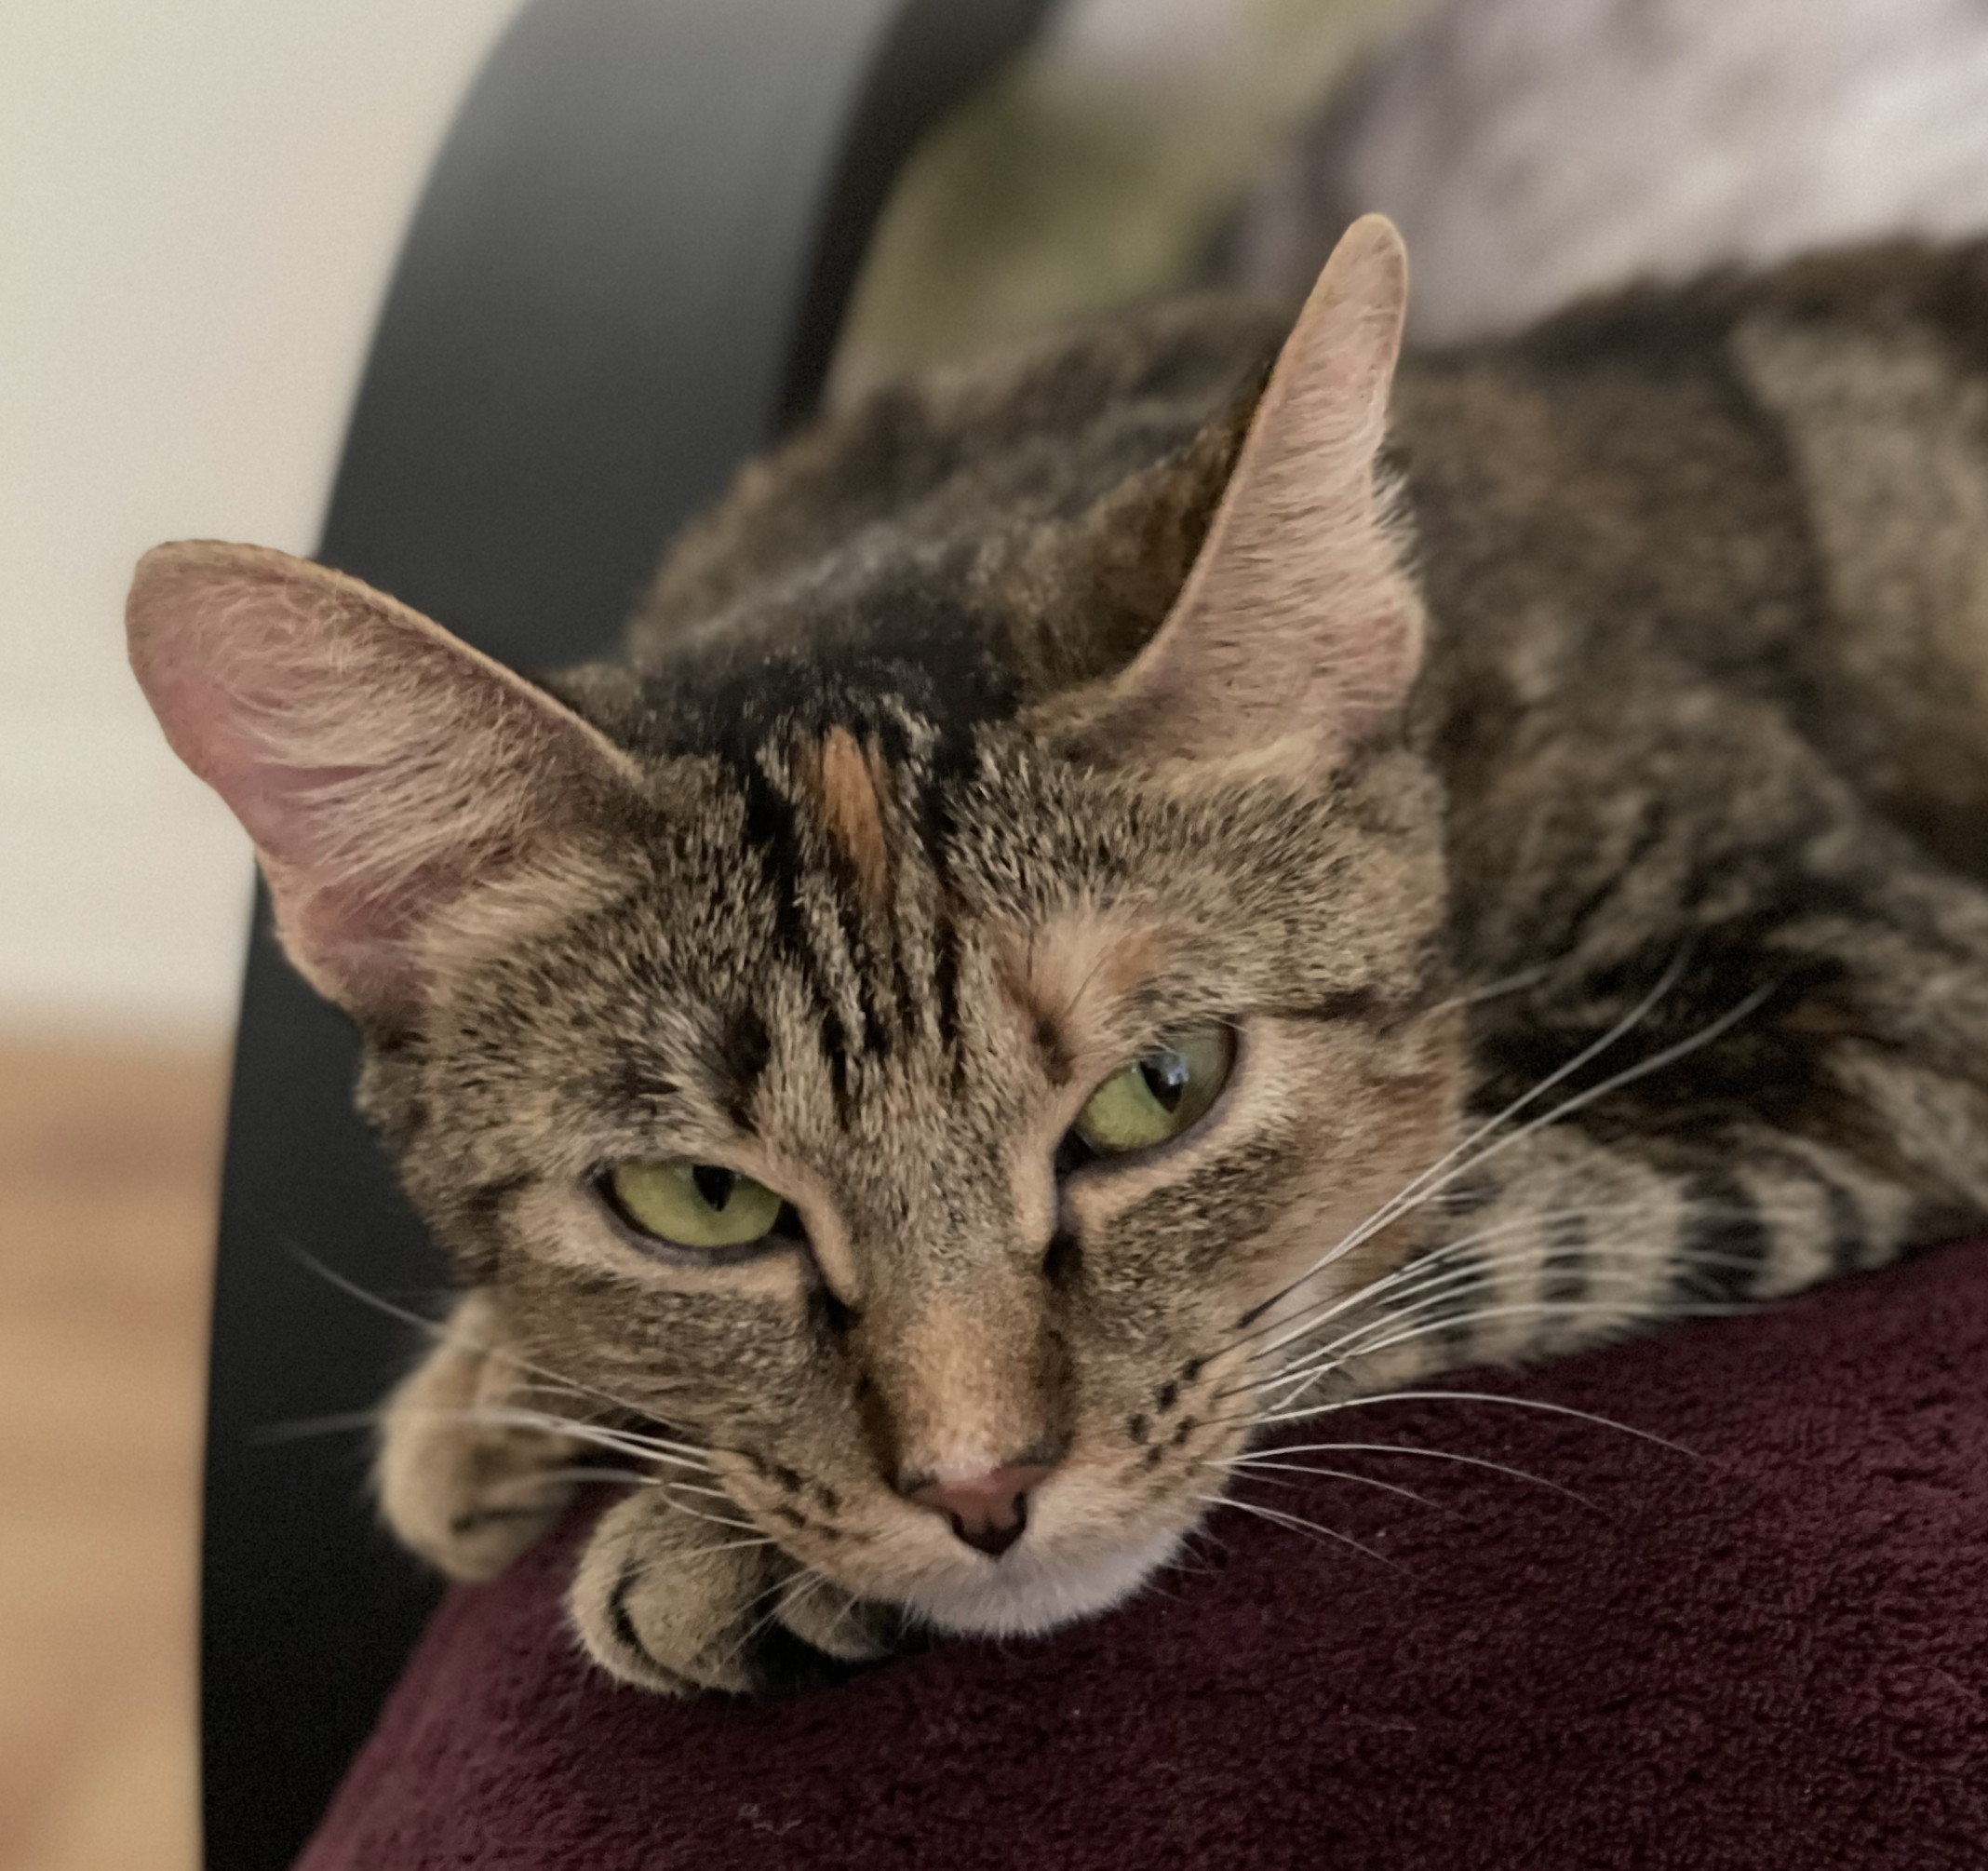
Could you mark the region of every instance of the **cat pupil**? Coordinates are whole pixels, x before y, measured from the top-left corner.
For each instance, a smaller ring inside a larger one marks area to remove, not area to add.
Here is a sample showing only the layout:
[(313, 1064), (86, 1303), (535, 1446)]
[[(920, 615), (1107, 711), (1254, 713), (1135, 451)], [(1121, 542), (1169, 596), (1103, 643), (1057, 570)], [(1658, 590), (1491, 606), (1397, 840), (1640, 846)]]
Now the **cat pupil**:
[(717, 1165), (698, 1164), (692, 1168), (692, 1178), (699, 1195), (713, 1211), (722, 1211), (726, 1206), (737, 1180), (736, 1173)]
[(1176, 1110), (1190, 1076), (1189, 1063), (1179, 1053), (1169, 1050), (1159, 1050), (1146, 1056), (1140, 1062), (1140, 1070), (1148, 1090), (1162, 1109), (1170, 1113)]

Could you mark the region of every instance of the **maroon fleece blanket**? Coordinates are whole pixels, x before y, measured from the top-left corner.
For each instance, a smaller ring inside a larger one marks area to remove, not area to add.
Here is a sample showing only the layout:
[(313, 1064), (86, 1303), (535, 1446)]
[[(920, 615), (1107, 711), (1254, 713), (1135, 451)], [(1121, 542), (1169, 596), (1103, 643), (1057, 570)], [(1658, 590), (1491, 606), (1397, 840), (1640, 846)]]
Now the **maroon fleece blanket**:
[(1954, 1247), (1750, 1319), (1698, 1326), (1526, 1375), (1459, 1383), (1605, 1414), (1689, 1447), (1696, 1455), (1551, 1413), (1457, 1401), (1352, 1410), (1296, 1441), (1363, 1441), (1450, 1450), (1551, 1478), (1583, 1500), (1489, 1469), (1406, 1455), (1292, 1455), (1413, 1488), (1430, 1503), (1316, 1474), (1243, 1483), (1242, 1496), (1352, 1535), (1380, 1557), (1224, 1509), (1186, 1564), (1119, 1613), (1040, 1642), (949, 1645), (786, 1703), (658, 1703), (591, 1674), (557, 1616), (572, 1535), (444, 1607), (300, 1871), (719, 1871), (849, 1866), (867, 1871), (1142, 1871), (1342, 1866), (1366, 1871), (1935, 1871), (1988, 1866), (1988, 1243)]

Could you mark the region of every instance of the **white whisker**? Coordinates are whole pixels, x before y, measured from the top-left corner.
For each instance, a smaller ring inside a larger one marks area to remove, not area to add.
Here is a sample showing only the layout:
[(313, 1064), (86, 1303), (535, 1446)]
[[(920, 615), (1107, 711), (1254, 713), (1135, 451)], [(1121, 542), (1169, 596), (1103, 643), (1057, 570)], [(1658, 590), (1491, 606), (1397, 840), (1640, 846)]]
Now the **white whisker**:
[(511, 1404), (456, 1407), (400, 1405), (397, 1411), (427, 1418), (531, 1430), (588, 1443), (613, 1452), (701, 1474), (712, 1474), (710, 1463), (700, 1456), (675, 1453), (678, 1445), (659, 1445), (652, 1439), (598, 1424)]
[[(420, 1331), (438, 1341), (448, 1337), (448, 1323), (432, 1320), (369, 1291), (292, 1243), (289, 1250), (301, 1262), (347, 1296)], [(509, 1347), (483, 1342), (467, 1348), (571, 1392), (641, 1418), (649, 1414), (643, 1406), (526, 1359)], [(701, 1454), (692, 1444), (672, 1444), (679, 1453)]]
[[(1284, 1407), (1308, 1387), (1357, 1359), (1374, 1356), (1404, 1342), (1474, 1326), (1499, 1318), (1533, 1317), (1539, 1320), (1604, 1317), (1630, 1329), (1659, 1321), (1741, 1316), (1758, 1310), (1753, 1303), (1711, 1301), (1633, 1304), (1618, 1299), (1517, 1301), (1452, 1312), (1410, 1325), (1426, 1307), (1386, 1319), (1335, 1342), (1344, 1350), (1326, 1349), (1296, 1369), (1264, 1380), (1259, 1387), (1268, 1390), (1296, 1386), (1292, 1396), (1281, 1400)], [(1634, 1284), (1634, 1275), (1625, 1274), (1624, 1280)]]
[(1198, 1494), (1189, 1497), (1212, 1506), (1228, 1507), (1256, 1515), (1272, 1523), (1311, 1536), (1320, 1536), (1350, 1547), (1394, 1570), (1402, 1570), (1397, 1563), (1351, 1536), (1288, 1513), (1229, 1496)]
[[(1267, 1461), (1247, 1464), (1253, 1475), (1268, 1469), (1295, 1469), (1298, 1472), (1347, 1481), (1401, 1496), (1425, 1507), (1442, 1511), (1438, 1504), (1412, 1489), (1355, 1472), (1308, 1464), (1290, 1464)], [(1203, 1460), (1197, 1466), (1217, 1470), (1242, 1465), (1235, 1459), (1222, 1460)], [(1295, 1484), (1273, 1482), (1272, 1485), (1291, 1486)]]
[[(1523, 1232), (1550, 1218), (1541, 1216), (1503, 1230), (1488, 1231), (1431, 1250), (1409, 1264), (1352, 1291), (1323, 1311), (1305, 1326), (1306, 1337), (1319, 1330), (1336, 1316), (1368, 1306), (1377, 1312), (1324, 1345), (1307, 1345), (1282, 1367), (1214, 1392), (1211, 1401), (1304, 1381), (1364, 1336), (1384, 1332), (1453, 1300), (1456, 1289), (1494, 1283), (1511, 1271), (1540, 1272), (1545, 1264), (1531, 1247), (1485, 1256), (1473, 1250), (1494, 1235)], [(1648, 1268), (1605, 1263), (1582, 1270), (1583, 1291), (1648, 1285)], [(1749, 1259), (1693, 1247), (1671, 1251), (1666, 1263), (1672, 1268), (1751, 1270), (1757, 1264)], [(1470, 1250), (1472, 1256), (1464, 1265), (1452, 1264), (1449, 1256)], [(1253, 1364), (1268, 1353), (1259, 1349), (1243, 1362)], [(1659, 1308), (1652, 1308), (1647, 1316), (1671, 1316)], [(1583, 1211), (1569, 1209), (1557, 1213), (1572, 1216)]]
[[(1444, 1179), (1446, 1183), (1473, 1173), (1486, 1161), (1547, 1126), (1561, 1122), (1575, 1111), (1656, 1071), (1708, 1043), (1749, 1014), (1774, 990), (1775, 984), (1768, 984), (1745, 998), (1734, 1008), (1690, 1037), (1659, 1052), (1575, 1095), (1515, 1130), (1504, 1134), (1450, 1171)], [(1378, 1230), (1376, 1226), (1343, 1245), (1333, 1256), (1355, 1247)], [(1405, 1206), (1380, 1225), (1384, 1226), (1408, 1210)]]
[[(772, 1599), (766, 1610), (745, 1628), (733, 1645), (724, 1652), (713, 1668), (713, 1675), (720, 1673), (744, 1655), (756, 1637), (777, 1619), (787, 1604), (802, 1602), (822, 1576), (811, 1572), (799, 1588), (794, 1590), (792, 1577), (777, 1578), (748, 1602), (747, 1611)], [(707, 1552), (732, 1550), (720, 1547), (703, 1550)]]
[[(1266, 1304), (1274, 1303), (1433, 1192), (1484, 1160), (1488, 1151), (1470, 1155), (1485, 1138), (1494, 1137), (1509, 1121), (1606, 1051), (1635, 1028), (1675, 985), (1688, 954), (1688, 944), (1672, 961), (1651, 991), (1611, 1029), (1466, 1136), (1411, 1181)], [(1499, 1138), (1488, 1148), (1496, 1149), (1510, 1138)]]
[(1431, 1012), (1443, 1012), (1454, 1007), (1480, 1004), (1535, 985), (1546, 978), (1564, 962), (1540, 964), (1462, 991), (1434, 1004)]
[(1281, 1447), (1259, 1454), (1247, 1454), (1224, 1460), (1223, 1465), (1252, 1470), (1259, 1468), (1293, 1468), (1310, 1473), (1309, 1465), (1284, 1462), (1275, 1458), (1289, 1454), (1320, 1453), (1382, 1453), (1441, 1460), (1490, 1470), (1557, 1492), (1597, 1512), (1605, 1512), (1587, 1497), (1553, 1480), (1496, 1460), (1417, 1446), (1377, 1443), (1334, 1443)]
[(376, 1429), (385, 1414), (382, 1407), (343, 1412), (262, 1426), (249, 1432), (250, 1440), (260, 1443), (276, 1443)]
[[(1405, 1283), (1471, 1272), (1442, 1264), (1451, 1256), (1470, 1252), (1490, 1242), (1528, 1235), (1536, 1230), (1566, 1218), (1587, 1219), (1607, 1210), (1570, 1209), (1517, 1217), (1499, 1224), (1433, 1246), (1429, 1250), (1337, 1298), (1317, 1302), (1319, 1310), (1295, 1314), (1277, 1324), (1299, 1327), (1296, 1336), (1306, 1336), (1337, 1315)], [(1277, 1343), (1259, 1347), (1247, 1354), (1245, 1364), (1279, 1355), (1294, 1339), (1288, 1338)], [(1646, 1203), (1616, 1205), (1622, 1211), (1638, 1211), (1647, 1207)], [(1471, 1262), (1472, 1269), (1486, 1264), (1483, 1256)], [(1510, 1257), (1514, 1265), (1526, 1257), (1516, 1255)]]
[(1337, 1400), (1295, 1411), (1265, 1414), (1255, 1420), (1262, 1426), (1283, 1421), (1308, 1420), (1338, 1411), (1399, 1402), (1457, 1402), (1486, 1403), (1566, 1417), (1629, 1435), (1696, 1460), (1705, 1459), (1699, 1452), (1657, 1434), (1575, 1407), (1538, 1399), (1514, 1397), (1493, 1393), (1433, 1390), (1403, 1390)]
[(487, 1491), (495, 1497), (508, 1491), (527, 1492), (549, 1484), (611, 1483), (644, 1487), (654, 1487), (661, 1485), (656, 1477), (635, 1471), (602, 1467), (568, 1467), (525, 1473), (494, 1485)]
[[(1299, 1327), (1278, 1345), (1258, 1347), (1244, 1359), (1249, 1365), (1274, 1355), (1343, 1313), (1393, 1290), (1390, 1306), (1425, 1286), (1468, 1284), (1507, 1269), (1545, 1269), (1546, 1259), (1534, 1245), (1494, 1256), (1476, 1252), (1487, 1243), (1529, 1236), (1565, 1221), (1646, 1218), (1669, 1213), (1644, 1201), (1585, 1207), (1574, 1206), (1517, 1217), (1504, 1223), (1433, 1245), (1404, 1264), (1326, 1303), (1310, 1315), (1298, 1314), (1284, 1322)], [(1690, 1245), (1672, 1246), (1664, 1257), (1667, 1265), (1753, 1271), (1758, 1264), (1750, 1259)], [(1688, 1211), (1693, 1221), (1714, 1219), (1726, 1213), (1736, 1219), (1758, 1219), (1766, 1224), (1801, 1220), (1807, 1211), (1794, 1207), (1723, 1208), (1717, 1205), (1693, 1205)], [(1648, 1267), (1605, 1264), (1583, 1270), (1582, 1279), (1592, 1282), (1608, 1277), (1648, 1279)], [(1451, 1264), (1457, 1255), (1471, 1256), (1462, 1265)]]
[(662, 1479), (655, 1484), (661, 1490), (661, 1497), (667, 1505), (686, 1517), (717, 1527), (762, 1534), (764, 1530), (755, 1521), (714, 1514), (689, 1505), (675, 1498), (672, 1483)]

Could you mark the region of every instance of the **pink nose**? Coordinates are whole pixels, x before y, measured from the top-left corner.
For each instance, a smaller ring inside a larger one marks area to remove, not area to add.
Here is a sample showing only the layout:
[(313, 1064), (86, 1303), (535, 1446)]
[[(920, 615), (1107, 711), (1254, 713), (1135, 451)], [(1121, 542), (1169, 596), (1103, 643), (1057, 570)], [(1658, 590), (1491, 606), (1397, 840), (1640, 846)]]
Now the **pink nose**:
[(926, 1482), (905, 1490), (907, 1500), (948, 1518), (958, 1539), (992, 1557), (998, 1557), (1019, 1540), (1027, 1526), (1027, 1495), (1053, 1472), (1046, 1464), (1008, 1464), (962, 1480)]

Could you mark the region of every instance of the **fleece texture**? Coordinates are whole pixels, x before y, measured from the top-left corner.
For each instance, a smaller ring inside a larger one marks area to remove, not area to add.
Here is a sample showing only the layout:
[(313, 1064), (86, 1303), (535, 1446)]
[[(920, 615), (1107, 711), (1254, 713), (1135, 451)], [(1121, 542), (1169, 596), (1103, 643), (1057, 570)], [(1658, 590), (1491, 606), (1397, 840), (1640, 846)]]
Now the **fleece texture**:
[(1412, 1489), (1424, 1500), (1293, 1471), (1241, 1483), (1238, 1498), (1317, 1522), (1370, 1550), (1223, 1509), (1181, 1564), (1121, 1611), (1041, 1641), (949, 1644), (781, 1703), (660, 1702), (611, 1684), (584, 1662), (557, 1611), (577, 1528), (526, 1556), (502, 1582), (449, 1598), (298, 1871), (1281, 1871), (1343, 1865), (1365, 1871), (1978, 1871), (1988, 1864), (1988, 1244), (1965, 1244), (1749, 1318), (1698, 1325), (1531, 1372), (1453, 1382), (1609, 1417), (1662, 1442), (1545, 1411), (1456, 1399), (1344, 1410), (1287, 1439), (1447, 1450), (1545, 1479), (1409, 1454), (1290, 1454)]

